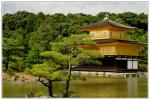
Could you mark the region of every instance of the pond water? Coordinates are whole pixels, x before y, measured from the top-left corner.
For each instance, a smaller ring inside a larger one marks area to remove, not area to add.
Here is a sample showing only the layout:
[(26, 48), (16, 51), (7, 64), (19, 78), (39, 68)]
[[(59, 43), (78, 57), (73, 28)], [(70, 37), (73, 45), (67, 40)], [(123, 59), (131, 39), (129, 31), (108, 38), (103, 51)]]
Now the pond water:
[[(79, 80), (73, 81), (71, 82), (70, 89), (71, 93), (77, 97), (82, 98), (147, 98), (148, 94), (148, 85), (147, 78), (145, 77), (140, 78), (134, 77), (125, 78), (121, 77), (93, 77), (91, 76), (86, 78), (86, 81)], [(40, 95), (44, 94), (45, 95), (49, 94), (47, 92), (47, 88), (44, 87), (41, 83), (37, 82), (17, 82), (3, 81), (3, 95), (2, 93), (3, 98), (24, 98), (26, 93), (31, 92), (31, 91), (36, 94)], [(54, 89), (54, 94), (61, 96), (63, 91), (64, 83), (65, 82), (56, 82), (55, 81), (53, 91)]]

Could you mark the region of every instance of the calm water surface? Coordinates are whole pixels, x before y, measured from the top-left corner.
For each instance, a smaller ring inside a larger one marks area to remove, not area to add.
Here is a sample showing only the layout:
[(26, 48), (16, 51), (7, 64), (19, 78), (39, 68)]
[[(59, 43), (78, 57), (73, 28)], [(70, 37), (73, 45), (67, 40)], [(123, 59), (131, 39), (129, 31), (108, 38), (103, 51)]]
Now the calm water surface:
[[(143, 77), (141, 78), (133, 77), (129, 78), (115, 77), (90, 77), (92, 76), (86, 78), (88, 79), (85, 81), (78, 80), (74, 81), (71, 82), (71, 85), (70, 89), (71, 93), (77, 97), (84, 98), (147, 98), (148, 90), (147, 78)], [(44, 87), (41, 83), (37, 82), (12, 82), (4, 81), (3, 84), (3, 97), (6, 98), (12, 98), (21, 97), (21, 98), (25, 97), (25, 94), (31, 91), (35, 93), (36, 94), (42, 94), (47, 95), (47, 88)], [(61, 96), (63, 91), (64, 83), (62, 82), (57, 82), (55, 83), (54, 84), (54, 94)]]

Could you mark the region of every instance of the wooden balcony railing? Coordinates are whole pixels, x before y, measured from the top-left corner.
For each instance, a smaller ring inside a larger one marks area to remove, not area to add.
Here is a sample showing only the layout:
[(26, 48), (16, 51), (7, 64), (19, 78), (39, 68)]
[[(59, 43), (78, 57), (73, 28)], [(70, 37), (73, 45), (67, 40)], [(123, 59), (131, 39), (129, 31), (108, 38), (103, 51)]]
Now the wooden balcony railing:
[(90, 33), (91, 37), (93, 40), (96, 39), (113, 39), (126, 40), (130, 40), (130, 35), (126, 34), (127, 33), (117, 32), (113, 32), (107, 31), (109, 32), (104, 33), (106, 32), (102, 33), (104, 32)]
[(117, 34), (114, 33), (112, 34), (110, 34), (110, 39), (114, 39), (125, 40), (130, 40), (130, 36), (124, 33), (115, 33)]

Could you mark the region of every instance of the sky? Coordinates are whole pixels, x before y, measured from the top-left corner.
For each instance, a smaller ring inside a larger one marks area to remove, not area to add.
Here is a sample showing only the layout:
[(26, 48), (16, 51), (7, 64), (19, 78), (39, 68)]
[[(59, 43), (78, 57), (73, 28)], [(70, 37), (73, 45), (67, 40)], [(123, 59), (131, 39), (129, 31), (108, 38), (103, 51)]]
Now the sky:
[(148, 14), (148, 1), (113, 1), (93, 1), (95, 2), (89, 1), (85, 2), (81, 1), (72, 2), (56, 1), (50, 2), (30, 1), (10, 1), (2, 1), (2, 15), (4, 15), (6, 13), (14, 13), (18, 11), (27, 11), (35, 13), (42, 12), (46, 14), (63, 13), (63, 14), (72, 13), (82, 13), (94, 15), (98, 14), (100, 12), (105, 12), (118, 13), (129, 12), (140, 13), (144, 13)]

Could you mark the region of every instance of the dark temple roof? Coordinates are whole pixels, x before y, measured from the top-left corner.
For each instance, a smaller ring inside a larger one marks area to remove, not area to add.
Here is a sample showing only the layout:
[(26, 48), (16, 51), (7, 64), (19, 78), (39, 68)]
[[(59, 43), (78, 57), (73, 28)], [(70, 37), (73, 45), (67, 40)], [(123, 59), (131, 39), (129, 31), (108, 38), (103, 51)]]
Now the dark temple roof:
[(101, 20), (101, 21), (88, 25), (82, 26), (79, 28), (84, 29), (90, 29), (104, 26), (109, 25), (116, 26), (117, 27), (131, 29), (135, 29), (136, 27), (127, 26), (113, 21), (109, 20)]
[(135, 44), (139, 44), (143, 45), (145, 43), (139, 43), (135, 41), (122, 40), (110, 39), (99, 39), (95, 40), (92, 40), (99, 44), (103, 43), (107, 43), (118, 42), (126, 43)]

